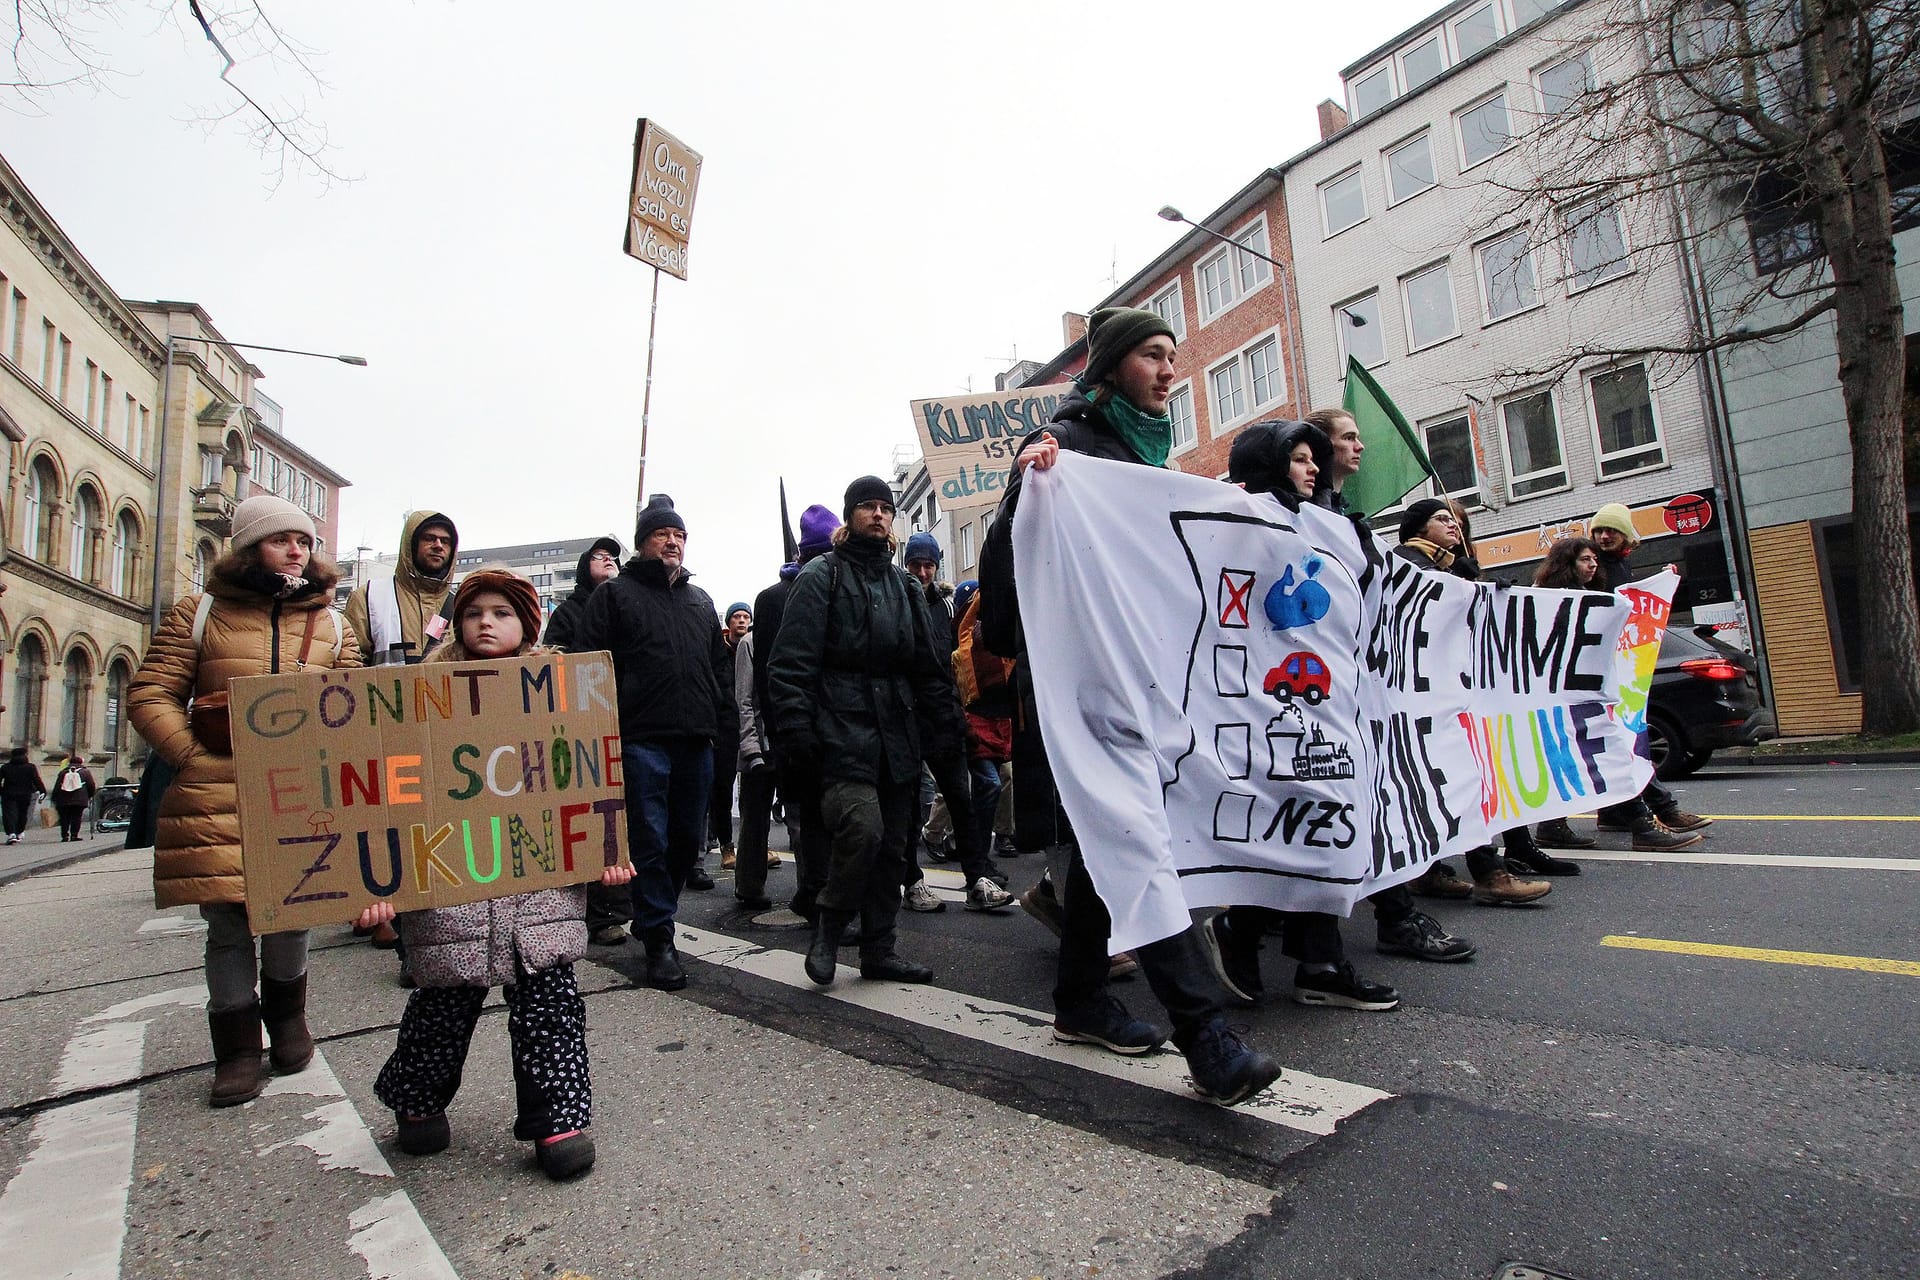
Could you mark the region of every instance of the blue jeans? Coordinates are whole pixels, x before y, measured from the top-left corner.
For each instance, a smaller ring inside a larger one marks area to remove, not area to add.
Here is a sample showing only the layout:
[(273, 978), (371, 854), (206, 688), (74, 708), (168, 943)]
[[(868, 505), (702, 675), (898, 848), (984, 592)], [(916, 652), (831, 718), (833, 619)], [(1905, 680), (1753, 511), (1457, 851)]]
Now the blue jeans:
[(1003, 786), (997, 767), (991, 760), (975, 757), (969, 760), (973, 821), (979, 848), (984, 855), (990, 855), (993, 848), (993, 824)]
[(706, 818), (712, 782), (712, 747), (703, 739), (674, 739), (626, 744), (623, 750), (630, 858), (635, 872), (631, 885), (634, 935), (644, 940), (670, 940), (680, 894), (706, 836)]

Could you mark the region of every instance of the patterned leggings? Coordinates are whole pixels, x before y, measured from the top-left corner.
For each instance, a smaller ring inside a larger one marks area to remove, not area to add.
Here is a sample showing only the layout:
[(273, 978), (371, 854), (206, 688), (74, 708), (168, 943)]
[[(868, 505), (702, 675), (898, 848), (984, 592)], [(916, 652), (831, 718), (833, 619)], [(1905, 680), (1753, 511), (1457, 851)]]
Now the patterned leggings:
[[(591, 1087), (585, 1031), (585, 1013), (571, 964), (562, 964), (531, 975), (520, 972), (518, 982), (504, 986), (518, 1107), (514, 1137), (528, 1142), (586, 1127), (591, 1123)], [(410, 998), (399, 1028), (396, 1048), (378, 1075), (374, 1091), (382, 1103), (400, 1115), (417, 1118), (443, 1113), (458, 1091), (472, 1034), (487, 996), (488, 987), (417, 988)]]

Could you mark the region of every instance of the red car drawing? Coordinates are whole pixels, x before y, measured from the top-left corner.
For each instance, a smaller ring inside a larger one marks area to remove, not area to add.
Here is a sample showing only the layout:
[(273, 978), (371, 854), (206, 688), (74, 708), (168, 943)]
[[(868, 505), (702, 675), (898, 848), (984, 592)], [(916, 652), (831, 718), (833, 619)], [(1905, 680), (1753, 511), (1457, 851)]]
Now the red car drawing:
[(1263, 682), (1263, 691), (1286, 701), (1298, 696), (1310, 705), (1316, 705), (1330, 694), (1331, 676), (1323, 661), (1314, 652), (1298, 651), (1285, 657), (1280, 664), (1269, 671)]

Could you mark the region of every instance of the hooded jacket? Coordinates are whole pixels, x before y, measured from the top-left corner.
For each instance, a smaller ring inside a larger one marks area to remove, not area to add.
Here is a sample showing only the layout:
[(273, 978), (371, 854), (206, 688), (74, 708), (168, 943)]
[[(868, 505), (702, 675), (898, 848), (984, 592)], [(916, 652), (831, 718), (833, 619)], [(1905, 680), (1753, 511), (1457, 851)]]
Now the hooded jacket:
[[(403, 523), (399, 552), (392, 578), (399, 610), (405, 661), (410, 664), (423, 660), (429, 646), (424, 641), (431, 620), (436, 618), (449, 599), (458, 549), (458, 529), (444, 513), (428, 510), (409, 511)], [(388, 657), (380, 637), (373, 635), (368, 600), (369, 589), (378, 585), (384, 591), (385, 578), (374, 578), (356, 585), (345, 606), (347, 620), (359, 642), (360, 665), (374, 665)], [(430, 522), (444, 523), (453, 534), (454, 544), (446, 573), (437, 579), (426, 574), (415, 565), (412, 553), (414, 540), (421, 527)]]
[(613, 538), (603, 537), (595, 541), (578, 559), (574, 589), (556, 605), (547, 623), (542, 639), (543, 646), (568, 652), (577, 650), (574, 642), (584, 615), (585, 605), (597, 586), (590, 575), (590, 563), (593, 556), (604, 549), (617, 558), (623, 553), (620, 543)]
[(730, 687), (723, 693), (714, 677), (723, 659), (731, 656), (722, 639), (713, 601), (684, 571), (670, 581), (664, 561), (632, 557), (618, 575), (591, 592), (574, 643), (576, 651), (610, 651), (615, 667), (622, 741), (626, 743), (675, 738), (698, 738), (730, 748), (737, 734)]
[(309, 568), (311, 590), (297, 599), (277, 600), (229, 579), (217, 569), (206, 588), (215, 601), (197, 648), (192, 633), (200, 595), (186, 596), (172, 607), (128, 688), (128, 715), (133, 727), (178, 774), (161, 799), (155, 848), (154, 881), (157, 907), (245, 901), (234, 763), (231, 756), (212, 753), (196, 740), (189, 726), (188, 701), (227, 689), (231, 678), (359, 666), (359, 648), (349, 626), (343, 631), (337, 660), (332, 629), (341, 619), (329, 609), (338, 572), (329, 568)]
[[(394, 921), (405, 942), (408, 974), (422, 987), (496, 986), (516, 983), (520, 971), (531, 974), (579, 960), (588, 950), (585, 884), (550, 888), (452, 906), (400, 913)], [(429, 661), (457, 660), (462, 655), (455, 644), (439, 648)], [(522, 655), (546, 651), (540, 648), (522, 646)]]
[(962, 738), (958, 705), (920, 583), (891, 562), (884, 542), (849, 536), (832, 552), (808, 563), (795, 578), (768, 667), (767, 731), (781, 760), (814, 762), (825, 781), (902, 785), (919, 780), (926, 732), (955, 744)]
[(4, 763), (0, 763), (0, 795), (7, 799), (27, 801), (46, 792), (41, 773), (29, 760), (8, 758)]

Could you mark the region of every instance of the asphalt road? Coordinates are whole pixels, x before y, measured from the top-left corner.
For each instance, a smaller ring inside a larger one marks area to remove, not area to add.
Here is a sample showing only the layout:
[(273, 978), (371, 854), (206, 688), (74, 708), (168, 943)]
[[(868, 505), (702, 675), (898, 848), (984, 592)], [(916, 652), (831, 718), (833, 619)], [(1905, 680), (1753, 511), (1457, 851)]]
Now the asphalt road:
[[(1494, 1277), (1514, 1263), (1573, 1278), (1920, 1275), (1920, 854), (1920, 767), (1710, 768), (1681, 787), (1683, 804), (1717, 819), (1704, 846), (1673, 855), (1628, 856), (1620, 835), (1533, 909), (1433, 904), (1481, 949), (1470, 965), (1433, 965), (1375, 955), (1364, 911), (1345, 928), (1354, 962), (1405, 997), (1390, 1014), (1304, 1009), (1284, 1000), (1291, 972), (1275, 948), (1267, 957), (1268, 1005), (1234, 1014), (1288, 1070), (1259, 1105), (1223, 1112), (1188, 1097), (1177, 1054), (1132, 1061), (1048, 1042), (1052, 938), (1022, 914), (902, 916), (902, 949), (939, 970), (933, 990), (844, 981), (824, 995), (798, 974), (802, 935), (740, 914), (726, 889), (686, 896), (681, 925), (693, 985), (675, 996), (632, 987), (637, 947), (596, 948), (578, 972), (589, 1003), (600, 1165), (587, 1181), (558, 1188), (538, 1179), (513, 1141), (503, 1017), (483, 1019), (445, 1156), (400, 1157), (371, 1088), (403, 1002), (390, 959), (329, 930), (315, 933), (314, 990), (324, 1069), (289, 1078), (239, 1113), (208, 1112), (196, 916), (152, 911), (141, 854), (111, 854), (0, 887), (0, 1254), (27, 1276), (79, 1249), (87, 1276), (297, 1273), (318, 1276), (1211, 1276)], [(1138, 978), (1115, 987), (1139, 1013), (1158, 1013)], [(1017, 889), (1039, 872), (1031, 857), (1008, 861)]]

